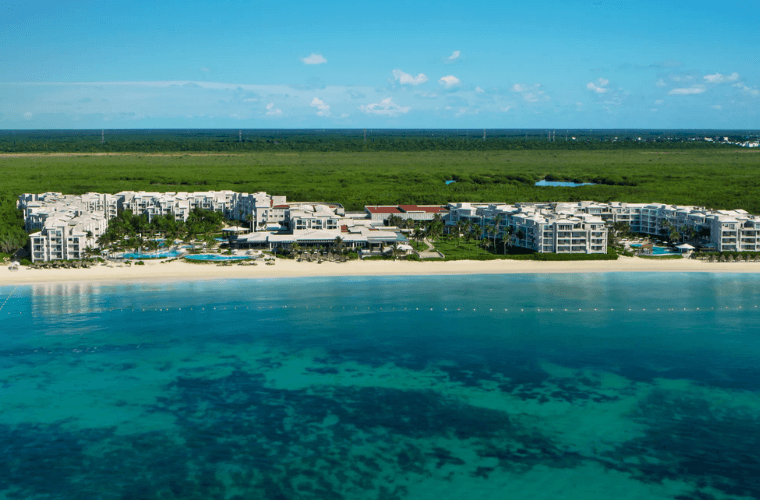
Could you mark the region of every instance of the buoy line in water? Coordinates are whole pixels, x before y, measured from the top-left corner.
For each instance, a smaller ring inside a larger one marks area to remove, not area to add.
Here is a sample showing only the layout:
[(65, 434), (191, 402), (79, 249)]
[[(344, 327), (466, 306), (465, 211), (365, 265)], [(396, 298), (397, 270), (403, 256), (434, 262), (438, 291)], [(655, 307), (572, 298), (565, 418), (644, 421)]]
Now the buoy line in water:
[(18, 287), (18, 286), (19, 285), (15, 286), (14, 287), (8, 295), (0, 306), (0, 311), (1, 313), (3, 309), (8, 301), (12, 296), (15, 291)]
[[(408, 312), (432, 312), (453, 313), (457, 312), (496, 313), (522, 313), (531, 314), (542, 313), (546, 314), (559, 313), (599, 313), (608, 312), (629, 313), (652, 312), (691, 312), (760, 311), (760, 306), (747, 307), (739, 306), (733, 307), (661, 308), (581, 308), (519, 307), (497, 308), (415, 307), (382, 307), (334, 306), (271, 306), (224, 306), (131, 308), (58, 309), (42, 312), (8, 312), (0, 318), (9, 316), (16, 317), (23, 315), (58, 315), (97, 314), (113, 312), (122, 313), (162, 312), (166, 313), (183, 311), (206, 312), (239, 310), (244, 311), (272, 311), (294, 309), (301, 309), (349, 312), (383, 311)], [(13, 292), (11, 292), (0, 307), (1, 312)]]

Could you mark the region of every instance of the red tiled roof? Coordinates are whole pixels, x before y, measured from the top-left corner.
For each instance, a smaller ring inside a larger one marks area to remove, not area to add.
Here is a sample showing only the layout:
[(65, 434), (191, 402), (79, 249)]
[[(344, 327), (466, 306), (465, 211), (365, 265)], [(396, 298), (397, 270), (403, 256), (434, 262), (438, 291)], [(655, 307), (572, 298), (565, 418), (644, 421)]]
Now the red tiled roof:
[(271, 207), (274, 208), (278, 208), (276, 209), (283, 208), (289, 208), (289, 205), (285, 204), (286, 205), (278, 205)]
[(408, 205), (399, 205), (399, 208), (405, 212), (418, 211), (429, 213), (439, 213), (445, 211), (445, 208), (440, 206), (430, 206)]
[(340, 226), (341, 232), (348, 232), (348, 226), (346, 225), (342, 225)]
[(375, 207), (366, 206), (365, 208), (371, 213), (401, 213), (397, 207), (383, 206), (373, 206)]

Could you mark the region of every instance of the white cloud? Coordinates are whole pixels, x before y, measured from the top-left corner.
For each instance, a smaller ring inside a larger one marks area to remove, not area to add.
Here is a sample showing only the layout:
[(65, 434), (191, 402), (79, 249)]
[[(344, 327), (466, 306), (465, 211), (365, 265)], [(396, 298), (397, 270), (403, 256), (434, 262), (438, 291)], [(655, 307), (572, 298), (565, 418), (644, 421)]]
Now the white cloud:
[(301, 59), (302, 62), (308, 65), (313, 65), (326, 63), (328, 61), (320, 54), (313, 53), (307, 57)]
[(211, 72), (210, 71), (210, 69), (206, 67), (200, 67), (200, 70), (205, 73)]
[(656, 88), (657, 87), (664, 87), (667, 85), (665, 81), (661, 78), (655, 83)]
[(731, 85), (734, 87), (738, 88), (742, 91), (754, 97), (760, 95), (760, 91), (756, 88), (751, 88), (742, 83), (738, 83)]
[(275, 108), (275, 107), (274, 103), (268, 103), (266, 107), (267, 112), (266, 113), (267, 116), (278, 116), (282, 115), (282, 111), (279, 109)]
[(245, 98), (244, 97), (243, 102), (257, 102), (260, 100), (257, 98)]
[(507, 112), (512, 108), (511, 106), (507, 106), (499, 109), (503, 112)]
[(654, 101), (656, 105), (662, 105), (664, 102), (664, 100), (660, 99)]
[(672, 89), (669, 93), (669, 95), (691, 95), (704, 93), (707, 90), (703, 87), (691, 87), (689, 88), (678, 88)]
[(461, 81), (457, 77), (450, 75), (442, 77), (437, 82), (442, 85), (446, 88), (452, 88), (460, 85)]
[(692, 75), (670, 75), (669, 77), (671, 81), (678, 82), (686, 82), (694, 80), (696, 78)]
[(517, 83), (512, 86), (512, 90), (515, 92), (522, 93), (525, 101), (532, 102), (537, 102), (543, 100), (548, 100), (549, 98), (543, 94), (545, 93), (541, 88), (541, 84), (536, 83), (532, 85), (521, 84)]
[(486, 91), (478, 86), (475, 87), (475, 92), (478, 93), (483, 93)]
[(461, 53), (459, 50), (454, 50), (451, 55), (445, 58), (445, 62), (450, 63), (452, 63), (456, 61), (460, 57)]
[(31, 119), (33, 116), (33, 114), (29, 112), (25, 112), (24, 114), (23, 112), (23, 118), (26, 120), (31, 120)]
[(723, 75), (719, 73), (704, 76), (704, 80), (710, 83), (717, 83), (715, 84), (723, 83), (727, 83), (732, 82), (738, 80), (740, 75), (735, 72), (730, 75)]
[(712, 105), (710, 106), (712, 109), (721, 110), (723, 109), (722, 105)]
[(404, 114), (410, 111), (412, 107), (402, 107), (393, 102), (392, 97), (389, 97), (382, 100), (378, 103), (374, 103), (360, 106), (359, 109), (363, 112), (367, 114), (390, 116), (396, 116), (400, 114)]
[(605, 88), (609, 83), (609, 80), (602, 78), (598, 78), (599, 86), (592, 82), (587, 83), (586, 88), (593, 91), (593, 92), (601, 94), (601, 93), (605, 93), (609, 91), (609, 89)]
[(318, 109), (317, 115), (327, 117), (331, 116), (330, 106), (320, 99), (315, 96), (309, 105)]
[(400, 84), (405, 85), (418, 85), (424, 83), (428, 81), (428, 77), (424, 74), (421, 73), (415, 77), (416, 76), (406, 73), (399, 69), (395, 69), (392, 73), (394, 77)]

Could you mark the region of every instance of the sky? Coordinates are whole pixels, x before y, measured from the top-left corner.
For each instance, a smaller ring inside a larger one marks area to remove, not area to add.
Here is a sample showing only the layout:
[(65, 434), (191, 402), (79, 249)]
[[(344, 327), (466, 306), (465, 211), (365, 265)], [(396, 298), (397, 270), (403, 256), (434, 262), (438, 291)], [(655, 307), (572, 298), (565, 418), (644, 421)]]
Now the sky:
[(524, 2), (485, 0), (475, 2), (387, 0), (383, 2), (266, 0), (246, 1), (54, 1), (18, 0), (0, 3), (0, 129), (253, 128), (686, 128), (760, 129), (760, 0), (695, 1), (556, 1)]

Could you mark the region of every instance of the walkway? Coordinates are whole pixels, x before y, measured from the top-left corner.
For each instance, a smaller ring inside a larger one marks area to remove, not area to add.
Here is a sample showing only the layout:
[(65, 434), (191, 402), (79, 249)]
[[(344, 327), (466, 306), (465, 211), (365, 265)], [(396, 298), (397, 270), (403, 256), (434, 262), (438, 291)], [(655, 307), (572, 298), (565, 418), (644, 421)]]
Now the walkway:
[(444, 256), (434, 249), (434, 246), (424, 237), (423, 241), (427, 246), (429, 250), (418, 252), (420, 257), (420, 258), (424, 259), (429, 258), (441, 258)]

